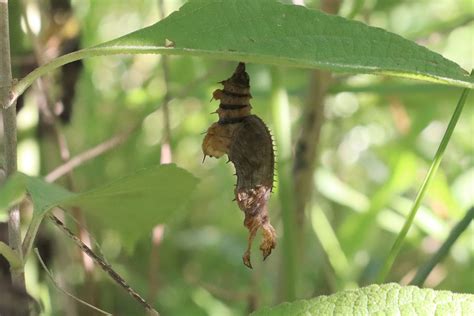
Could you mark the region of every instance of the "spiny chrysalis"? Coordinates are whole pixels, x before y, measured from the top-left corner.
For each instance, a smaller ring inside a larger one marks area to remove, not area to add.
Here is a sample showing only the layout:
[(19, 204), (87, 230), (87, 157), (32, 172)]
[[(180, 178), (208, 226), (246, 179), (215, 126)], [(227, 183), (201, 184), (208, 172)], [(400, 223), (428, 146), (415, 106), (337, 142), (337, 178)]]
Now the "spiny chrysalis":
[(274, 167), (274, 155), (272, 137), (265, 123), (257, 116), (251, 114), (249, 77), (246, 71), (244, 63), (239, 63), (233, 75), (228, 79), (221, 82), (223, 89), (214, 90), (213, 98), (221, 102), (216, 112), (220, 119), (210, 126), (204, 139), (202, 146), (204, 157), (208, 156), (218, 158), (226, 154), (236, 168), (237, 182), (234, 193), (239, 207), (245, 214), (244, 225), (249, 230), (248, 245), (243, 257), (243, 262), (247, 267), (252, 268), (250, 257), (250, 253), (252, 242), (259, 228), (262, 228), (263, 240), (260, 246), (264, 260), (270, 255), (276, 244), (276, 231), (270, 223), (268, 212), (268, 201), (273, 187)]

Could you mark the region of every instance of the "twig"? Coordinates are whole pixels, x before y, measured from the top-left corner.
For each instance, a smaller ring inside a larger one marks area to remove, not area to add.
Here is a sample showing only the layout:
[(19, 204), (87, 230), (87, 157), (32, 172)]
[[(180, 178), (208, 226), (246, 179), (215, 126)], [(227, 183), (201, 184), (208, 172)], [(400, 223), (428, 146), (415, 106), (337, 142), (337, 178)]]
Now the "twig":
[[(292, 178), (293, 182), (294, 206), (296, 231), (295, 236), (298, 249), (295, 251), (299, 262), (304, 262), (306, 253), (305, 248), (305, 234), (307, 221), (305, 211), (312, 199), (312, 195), (314, 191), (314, 171), (316, 167), (317, 157), (319, 153), (319, 148), (321, 131), (324, 121), (324, 104), (327, 91), (332, 82), (332, 76), (329, 71), (317, 70), (311, 73), (309, 88), (309, 92), (303, 113), (301, 116), (303, 121), (300, 134), (296, 143), (293, 163)], [(335, 14), (339, 11), (340, 0), (323, 0), (320, 5), (322, 10), (331, 14)]]
[(125, 142), (129, 138), (130, 134), (138, 127), (133, 127), (133, 128), (125, 132), (118, 134), (107, 140), (99, 144), (94, 147), (83, 152), (72, 158), (49, 173), (44, 179), (48, 182), (53, 182), (67, 173), (86, 162), (95, 158), (106, 152), (111, 150)]
[(51, 221), (59, 228), (79, 247), (99, 266), (117, 283), (127, 291), (129, 295), (137, 301), (141, 305), (152, 315), (159, 316), (159, 313), (140, 296), (136, 291), (132, 289), (130, 285), (112, 268), (110, 264), (106, 262), (104, 258), (102, 258), (95, 253), (67, 228), (58, 218), (51, 214), (47, 215)]
[[(12, 84), (11, 62), (10, 55), (10, 44), (8, 14), (8, 0), (0, 0), (0, 105), (2, 109), (4, 137), (4, 146), (5, 168), (7, 177), (13, 175), (17, 170), (17, 140), (16, 117), (16, 108), (15, 104), (7, 109), (3, 106), (8, 105), (11, 97), (9, 90)], [(13, 284), (19, 289), (25, 291), (25, 284), (23, 264), (23, 257), (21, 244), (20, 213), (18, 206), (14, 206), (9, 210), (8, 223), (9, 245), (13, 250), (22, 264), (16, 269), (11, 269), (11, 275)]]
[(164, 228), (165, 228), (163, 224), (158, 224), (153, 228), (152, 233), (151, 244), (151, 248), (149, 260), (149, 272), (148, 270), (149, 278), (149, 289), (148, 298), (150, 301), (154, 301), (156, 296), (158, 292), (158, 279), (157, 275), (160, 267), (159, 264), (160, 255), (159, 250), (161, 243), (163, 239), (164, 232)]
[[(295, 192), (295, 203), (297, 222), (298, 227), (302, 228), (305, 218), (305, 210), (311, 198), (314, 186), (313, 176), (316, 165), (316, 158), (318, 154), (318, 148), (321, 131), (321, 128), (324, 122), (324, 104), (327, 91), (331, 84), (332, 78), (331, 73), (327, 71), (316, 70), (311, 75), (309, 93), (303, 115), (303, 121), (301, 133), (297, 141), (295, 149), (295, 157), (293, 166), (294, 188), (298, 188)], [(321, 2), (321, 9), (330, 14), (335, 14), (339, 11), (340, 1), (336, 0), (326, 0)], [(300, 229), (300, 235), (304, 232)], [(300, 242), (303, 236), (299, 236)]]
[(422, 286), (428, 276), (436, 265), (444, 259), (455, 242), (459, 237), (467, 228), (474, 218), (474, 206), (468, 210), (463, 218), (454, 226), (445, 242), (443, 244), (427, 263), (419, 268), (416, 274), (410, 283), (412, 285)]
[(105, 315), (111, 315), (113, 314), (107, 312), (92, 305), (84, 301), (70, 293), (65, 290), (65, 289), (61, 288), (55, 280), (53, 275), (52, 274), (48, 269), (46, 265), (42, 259), (37, 248), (35, 248), (34, 251), (37, 257), (39, 262), (49, 277), (52, 283), (55, 287), (57, 289), (73, 299), (86, 306), (87, 306), (92, 309)]
[[(163, 102), (162, 106), (163, 116), (163, 132), (160, 163), (165, 164), (171, 163), (172, 159), (170, 144), (171, 133), (170, 126), (170, 118), (169, 107), (168, 105), (171, 98), (169, 83), (169, 71), (168, 56), (162, 56), (161, 64), (163, 73), (163, 77), (165, 86), (165, 93)], [(164, 19), (165, 15), (165, 12), (163, 0), (159, 0), (158, 3), (160, 19)]]
[(298, 188), (295, 192), (295, 203), (297, 215), (297, 224), (301, 229), (305, 220), (305, 210), (309, 201), (310, 201), (314, 186), (313, 176), (316, 163), (316, 158), (318, 154), (318, 146), (322, 127), (324, 120), (324, 102), (327, 89), (331, 80), (331, 74), (326, 71), (321, 71), (317, 70), (311, 74), (310, 87), (310, 92), (307, 103), (302, 116), (304, 120), (302, 126), (301, 133), (296, 143), (295, 156), (293, 168), (294, 183), (294, 187)]

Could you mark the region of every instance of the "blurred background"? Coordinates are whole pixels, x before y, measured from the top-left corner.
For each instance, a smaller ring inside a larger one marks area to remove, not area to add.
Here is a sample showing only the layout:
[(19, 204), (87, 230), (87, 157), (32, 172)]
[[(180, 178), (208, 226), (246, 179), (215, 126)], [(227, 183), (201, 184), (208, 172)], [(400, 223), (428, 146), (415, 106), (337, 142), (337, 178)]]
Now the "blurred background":
[[(217, 101), (209, 102), (213, 90), (221, 87), (217, 82), (230, 77), (237, 63), (178, 56), (137, 55), (97, 57), (68, 65), (33, 85), (19, 102), (18, 125), (19, 170), (30, 175), (45, 176), (64, 162), (92, 148), (98, 148), (97, 155), (55, 181), (75, 191), (88, 189), (147, 166), (172, 162), (188, 170), (201, 180), (186, 209), (174, 214), (172, 222), (160, 224), (132, 250), (124, 249), (116, 233), (89, 222), (77, 208), (65, 220), (71, 229), (102, 252), (116, 270), (163, 315), (244, 315), (257, 308), (285, 301), (316, 296), (372, 283), (408, 213), (456, 105), (461, 89), (415, 81), (378, 76), (341, 74), (249, 64), (253, 112), (262, 118), (272, 131), (277, 148), (277, 183), (270, 201), (270, 215), (279, 237), (275, 252), (263, 263), (256, 245), (253, 250), (253, 271), (243, 266), (241, 256), (247, 244), (247, 231), (243, 226), (243, 214), (233, 201), (235, 180), (233, 166), (224, 159), (207, 159), (203, 165), (201, 146), (204, 131), (218, 118), (213, 112), (218, 106)], [(14, 77), (22, 77), (37, 66), (59, 55), (106, 41), (154, 23), (182, 5), (183, 1), (171, 0), (98, 1), (88, 0), (9, 1)], [(447, 237), (450, 230), (474, 203), (474, 108), (471, 96), (454, 133), (434, 182), (430, 188), (387, 281), (409, 284), (418, 268), (428, 260)], [(468, 71), (473, 67), (474, 55), (473, 35), (474, 8), (471, 0), (344, 0), (298, 1), (293, 3), (355, 19), (399, 34), (449, 58)], [(54, 226), (44, 223), (37, 246), (60, 286), (90, 303), (116, 315), (140, 315), (143, 309), (86, 257)], [(452, 248), (448, 257), (431, 272), (424, 286), (473, 293), (474, 229), (471, 225)], [(91, 315), (91, 311), (58, 291), (32, 256), (26, 266), (28, 292), (41, 304), (45, 315)], [(26, 219), (31, 210), (23, 209)]]

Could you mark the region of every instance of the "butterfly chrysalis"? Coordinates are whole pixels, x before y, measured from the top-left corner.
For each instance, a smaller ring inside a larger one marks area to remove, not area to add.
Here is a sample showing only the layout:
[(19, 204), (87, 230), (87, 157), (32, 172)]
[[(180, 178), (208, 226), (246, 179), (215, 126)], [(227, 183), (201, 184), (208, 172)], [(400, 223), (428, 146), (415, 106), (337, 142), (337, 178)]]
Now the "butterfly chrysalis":
[(237, 178), (237, 183), (234, 191), (236, 200), (240, 209), (245, 213), (244, 226), (249, 230), (248, 245), (243, 257), (243, 263), (251, 269), (250, 252), (252, 242), (259, 228), (262, 228), (263, 240), (260, 246), (264, 260), (270, 255), (276, 244), (276, 231), (270, 223), (268, 212), (268, 201), (273, 187), (274, 167), (274, 154), (272, 137), (265, 123), (257, 116), (251, 114), (251, 106), (249, 102), (251, 98), (249, 77), (246, 71), (244, 63), (239, 63), (233, 75), (228, 79), (221, 82), (223, 89), (214, 90), (213, 99), (221, 101), (217, 113), (220, 119), (210, 126), (204, 139), (202, 146), (204, 157), (208, 156), (218, 158), (226, 154), (235, 167)]

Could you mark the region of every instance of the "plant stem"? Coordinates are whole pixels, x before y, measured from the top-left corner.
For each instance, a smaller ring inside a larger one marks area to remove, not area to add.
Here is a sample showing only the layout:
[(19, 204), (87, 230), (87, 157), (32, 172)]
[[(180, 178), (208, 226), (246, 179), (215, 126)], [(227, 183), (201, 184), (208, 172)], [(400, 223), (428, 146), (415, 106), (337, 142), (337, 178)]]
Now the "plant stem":
[[(294, 196), (294, 204), (296, 216), (296, 236), (298, 248), (298, 262), (304, 262), (307, 254), (305, 250), (307, 243), (305, 236), (308, 230), (307, 223), (314, 221), (308, 219), (307, 215), (307, 211), (311, 211), (314, 215), (314, 173), (318, 163), (318, 157), (320, 149), (320, 140), (322, 127), (325, 120), (324, 116), (325, 100), (329, 88), (333, 83), (332, 75), (330, 71), (316, 70), (310, 73), (308, 93), (303, 111), (301, 115), (301, 123), (300, 134), (296, 142), (292, 170), (292, 180)], [(340, 4), (340, 0), (321, 0), (318, 8), (329, 14), (337, 14), (339, 10)], [(324, 246), (326, 240), (320, 239), (321, 243), (331, 263), (331, 255)], [(318, 223), (318, 225), (323, 225), (327, 223), (326, 231), (333, 231), (326, 220), (324, 223)], [(321, 212), (321, 216), (325, 215)]]
[[(10, 99), (10, 89), (12, 82), (10, 51), (9, 25), (8, 20), (8, 0), (0, 0), (0, 105), (2, 106), (4, 137), (4, 151), (6, 175), (9, 177), (17, 171), (17, 143), (16, 120), (16, 107), (14, 104), (5, 110), (3, 106), (8, 104)], [(11, 276), (14, 286), (21, 290), (25, 290), (25, 284), (23, 264), (23, 259), (21, 243), (20, 218), (19, 206), (15, 206), (10, 209), (8, 218), (9, 246), (16, 254), (21, 264), (18, 268), (11, 268)]]
[(278, 177), (278, 195), (281, 207), (283, 226), (283, 255), (284, 299), (290, 301), (296, 299), (297, 275), (297, 265), (296, 224), (296, 218), (294, 208), (292, 183), (290, 179), (291, 137), (291, 132), (288, 97), (281, 83), (281, 70), (275, 68), (272, 72), (272, 95), (271, 100), (275, 138), (277, 146), (277, 153), (276, 166)]
[(319, 149), (321, 130), (324, 120), (324, 107), (326, 92), (332, 81), (330, 72), (317, 70), (311, 73), (309, 84), (309, 93), (305, 107), (301, 116), (302, 122), (301, 132), (297, 140), (295, 150), (295, 156), (293, 166), (293, 175), (294, 187), (298, 188), (295, 192), (295, 202), (297, 217), (297, 223), (299, 230), (299, 242), (303, 241), (303, 232), (306, 228), (304, 224), (306, 221), (305, 211), (312, 198), (314, 190), (314, 173), (317, 163), (317, 157), (319, 153)]
[[(414, 204), (396, 240), (391, 249), (377, 278), (377, 283), (383, 283), (395, 260), (401, 248), (409, 229), (413, 222), (414, 218), (426, 192), (441, 162), (445, 150), (448, 144), (455, 127), (458, 121), (470, 90), (471, 89), (464, 89), (453, 114), (430, 167), (426, 176), (421, 186), (415, 199)], [(471, 77), (474, 73), (474, 72), (471, 72)]]
[(433, 256), (426, 264), (419, 268), (415, 276), (409, 284), (420, 286), (422, 286), (428, 276), (435, 266), (444, 259), (455, 242), (458, 238), (467, 228), (474, 218), (474, 207), (471, 207), (466, 213), (464, 217), (454, 226), (445, 242), (443, 244)]
[(22, 264), (17, 255), (9, 246), (1, 241), (0, 242), (0, 255), (2, 255), (8, 262), (10, 266), (14, 269), (16, 269), (22, 266)]
[(30, 222), (24, 238), (22, 246), (22, 250), (24, 258), (28, 257), (33, 245), (37, 235), (38, 230), (41, 224), (44, 217), (44, 215), (40, 215), (34, 214), (31, 221)]

